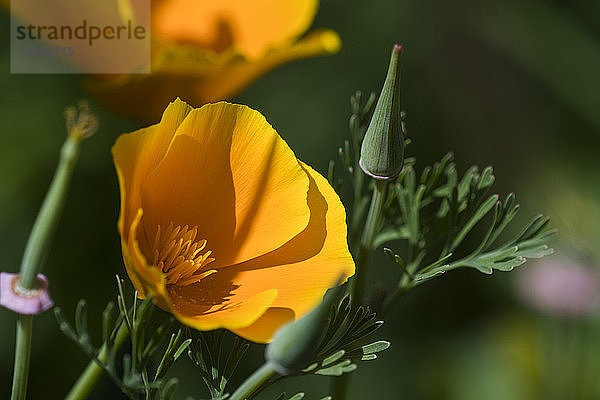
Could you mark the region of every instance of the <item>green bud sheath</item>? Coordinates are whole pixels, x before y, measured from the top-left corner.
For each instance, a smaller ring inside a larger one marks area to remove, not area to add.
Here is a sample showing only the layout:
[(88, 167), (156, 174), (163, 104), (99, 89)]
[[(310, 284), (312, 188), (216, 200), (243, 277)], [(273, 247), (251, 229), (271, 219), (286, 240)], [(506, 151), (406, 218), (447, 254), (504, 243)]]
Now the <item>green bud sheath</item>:
[(268, 362), (273, 368), (277, 372), (282, 375), (288, 375), (296, 373), (307, 367), (314, 358), (316, 354), (318, 346), (327, 327), (330, 309), (341, 293), (344, 289), (339, 286), (326, 296), (324, 301), (300, 319), (289, 323), (280, 328), (275, 334), (271, 343), (267, 346), (265, 355)]
[(404, 154), (404, 139), (401, 126), (399, 97), (401, 64), (400, 57), (403, 47), (397, 44), (393, 48), (386, 78), (372, 118), (361, 147), (360, 167), (366, 174), (376, 179), (383, 180), (395, 178), (403, 168)]

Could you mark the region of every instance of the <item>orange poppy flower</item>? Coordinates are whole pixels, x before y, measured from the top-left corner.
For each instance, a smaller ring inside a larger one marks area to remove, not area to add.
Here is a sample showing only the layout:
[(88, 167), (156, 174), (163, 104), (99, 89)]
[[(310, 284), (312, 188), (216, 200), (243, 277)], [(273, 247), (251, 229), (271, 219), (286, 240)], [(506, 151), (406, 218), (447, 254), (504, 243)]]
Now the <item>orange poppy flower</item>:
[(292, 151), (260, 113), (245, 106), (222, 102), (195, 109), (178, 99), (165, 110), (160, 123), (119, 137), (112, 150), (120, 184), (121, 211), (118, 223), (125, 265), (130, 278), (142, 298), (150, 294), (157, 305), (173, 314), (183, 323), (200, 330), (225, 328), (254, 341), (266, 343), (281, 324), (303, 315), (319, 303), (326, 290), (342, 276), (346, 279), (354, 273), (354, 264), (347, 245), (345, 211), (336, 193), (319, 173), (297, 159)]
[(318, 0), (230, 0), (208, 1), (170, 0), (152, 0), (152, 48), (151, 75), (113, 75), (97, 76), (87, 80), (86, 85), (91, 92), (109, 108), (126, 115), (145, 120), (157, 119), (168, 103), (178, 96), (191, 104), (198, 106), (231, 97), (258, 77), (279, 65), (295, 59), (338, 52), (340, 45), (339, 35), (330, 30), (317, 30), (299, 39), (311, 24), (318, 7)]

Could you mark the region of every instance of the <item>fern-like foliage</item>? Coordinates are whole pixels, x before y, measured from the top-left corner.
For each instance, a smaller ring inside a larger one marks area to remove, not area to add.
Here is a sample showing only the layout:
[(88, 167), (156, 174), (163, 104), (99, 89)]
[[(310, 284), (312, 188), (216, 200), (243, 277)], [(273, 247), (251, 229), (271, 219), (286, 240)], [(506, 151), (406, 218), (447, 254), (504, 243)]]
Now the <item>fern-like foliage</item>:
[[(405, 242), (405, 251), (401, 256), (390, 249), (385, 249), (386, 254), (405, 272), (401, 285), (409, 288), (454, 269), (465, 267), (473, 268), (490, 275), (494, 270), (509, 271), (524, 263), (530, 258), (540, 258), (554, 252), (547, 244), (548, 239), (557, 232), (548, 228), (549, 218), (541, 215), (537, 216), (512, 239), (501, 239), (520, 209), (512, 192), (501, 201), (499, 195), (488, 193), (495, 180), (492, 168), (488, 167), (481, 171), (476, 167), (471, 167), (459, 178), (453, 159), (453, 155), (449, 153), (431, 167), (426, 167), (421, 174), (417, 175), (411, 162), (394, 183), (390, 185), (383, 216), (375, 241), (377, 247), (391, 241)], [(468, 247), (467, 236), (480, 237), (476, 245)]]
[[(373, 246), (375, 250), (391, 242), (401, 250), (384, 249), (386, 253), (403, 271), (403, 277), (395, 289), (385, 302), (383, 313), (404, 293), (412, 287), (457, 268), (468, 267), (490, 275), (494, 270), (508, 271), (524, 263), (531, 258), (539, 258), (554, 252), (546, 243), (557, 231), (548, 229), (549, 217), (538, 215), (519, 234), (511, 239), (502, 238), (519, 210), (514, 194), (510, 194), (501, 201), (499, 195), (489, 193), (495, 179), (492, 167), (481, 169), (473, 166), (459, 177), (452, 153), (448, 153), (439, 162), (424, 168), (420, 174), (415, 173), (415, 158), (405, 158), (405, 168), (396, 179), (389, 183), (384, 208), (379, 220)], [(352, 184), (351, 198), (350, 217), (350, 235), (352, 248), (356, 254), (367, 212), (373, 185), (359, 169), (360, 147), (373, 109), (375, 96), (371, 95), (366, 101), (359, 91), (351, 99), (350, 137), (338, 151), (338, 162), (330, 161), (328, 180), (342, 196), (349, 197), (343, 185), (349, 180)], [(406, 115), (403, 111), (400, 116), (406, 146), (410, 144), (406, 127)], [(477, 234), (481, 237), (471, 249), (466, 243), (472, 243)]]
[[(183, 354), (191, 343), (191, 339), (183, 340), (183, 330), (179, 329), (176, 333), (170, 331), (175, 321), (171, 318), (162, 322), (147, 339), (146, 334), (154, 309), (150, 299), (139, 301), (135, 292), (130, 306), (126, 303), (123, 287), (123, 281), (117, 276), (118, 297), (117, 298), (118, 311), (116, 315), (114, 303), (109, 302), (102, 314), (102, 344), (98, 348), (93, 344), (88, 331), (86, 301), (82, 300), (78, 303), (75, 313), (75, 327), (69, 323), (62, 309), (55, 307), (55, 315), (61, 331), (78, 345), (90, 359), (94, 361), (106, 372), (125, 395), (134, 400), (141, 398), (167, 400), (172, 399), (177, 385), (177, 378), (166, 379), (166, 374), (175, 361)], [(126, 352), (120, 359), (118, 355), (119, 345), (128, 338), (131, 345), (130, 352)], [(155, 368), (151, 368), (154, 355), (162, 353), (162, 357)]]
[(369, 197), (366, 191), (368, 185), (364, 174), (359, 166), (360, 146), (370, 121), (377, 97), (375, 93), (371, 93), (368, 97), (363, 96), (362, 91), (358, 91), (350, 98), (351, 110), (351, 116), (349, 121), (350, 137), (338, 150), (338, 161), (330, 160), (328, 171), (328, 180), (337, 192), (341, 193), (345, 182), (350, 181), (352, 185), (352, 200), (345, 200), (344, 204), (352, 204), (350, 214), (349, 228), (350, 232), (349, 236), (352, 247), (356, 247), (360, 238), (364, 220), (369, 203)]
[(332, 308), (330, 321), (323, 337), (318, 347), (317, 355), (312, 363), (302, 371), (302, 374), (311, 374), (337, 376), (354, 371), (357, 367), (356, 362), (373, 360), (377, 358), (377, 353), (389, 348), (391, 342), (380, 340), (373, 342), (370, 336), (384, 323), (366, 306), (353, 306), (348, 295), (341, 300), (337, 307)]
[[(203, 379), (210, 392), (211, 400), (218, 400), (226, 398), (225, 388), (227, 384), (234, 373), (240, 361), (250, 346), (247, 342), (235, 335), (229, 334), (224, 330), (206, 332), (198, 332), (195, 338), (192, 342), (188, 350), (188, 354), (190, 358), (198, 368)], [(223, 350), (227, 335), (233, 337), (229, 342), (228, 351), (225, 355)]]
[[(316, 355), (306, 368), (295, 374), (275, 377), (268, 380), (248, 398), (253, 399), (264, 390), (276, 382), (287, 377), (312, 375), (325, 376), (340, 376), (356, 370), (359, 362), (377, 359), (377, 353), (390, 348), (390, 342), (382, 340), (373, 341), (371, 335), (384, 323), (366, 306), (355, 306), (351, 304), (350, 296), (346, 295), (331, 307), (329, 319), (322, 337), (319, 342), (315, 344), (317, 349)], [(304, 393), (298, 393), (287, 400), (304, 398)], [(278, 399), (286, 399), (285, 392)], [(331, 399), (326, 397), (321, 400)]]

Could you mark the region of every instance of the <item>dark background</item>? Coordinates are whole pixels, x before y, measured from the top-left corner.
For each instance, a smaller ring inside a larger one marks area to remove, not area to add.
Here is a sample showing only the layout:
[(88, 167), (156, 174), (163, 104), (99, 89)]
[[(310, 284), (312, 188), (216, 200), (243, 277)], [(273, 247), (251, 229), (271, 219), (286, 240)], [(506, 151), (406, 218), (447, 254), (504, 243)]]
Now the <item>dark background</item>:
[[(600, 202), (598, 156), (600, 141), (600, 2), (593, 0), (563, 1), (506, 0), (485, 2), (470, 0), (451, 2), (428, 0), (351, 1), (331, 0), (322, 3), (313, 27), (333, 28), (340, 34), (344, 46), (336, 56), (298, 61), (281, 67), (262, 77), (233, 100), (261, 111), (295, 151), (297, 156), (323, 173), (348, 133), (349, 97), (357, 88), (367, 92), (381, 89), (392, 44), (403, 43), (402, 104), (408, 112), (408, 132), (413, 142), (407, 150), (423, 167), (453, 149), (460, 172), (473, 164), (496, 167), (496, 190), (503, 195), (514, 190), (522, 205), (520, 224), (538, 212), (551, 215), (563, 234), (552, 244), (560, 251), (597, 268), (598, 260)], [(411, 399), (600, 399), (600, 388), (594, 379), (599, 373), (600, 332), (596, 318), (558, 317), (531, 310), (516, 294), (515, 281), (520, 271), (486, 276), (470, 270), (455, 272), (413, 290), (398, 304), (377, 336), (391, 340), (393, 346), (377, 360), (360, 365), (351, 382), (352, 398)], [(10, 75), (9, 17), (0, 14), (0, 155), (0, 270), (17, 272), (26, 240), (54, 170), (65, 133), (62, 109), (86, 96), (76, 75)], [(53, 300), (71, 316), (79, 298), (88, 299), (92, 329), (97, 331), (102, 308), (115, 295), (114, 274), (124, 275), (116, 226), (118, 211), (118, 187), (109, 150), (118, 134), (139, 128), (139, 123), (116, 118), (92, 103), (100, 116), (101, 130), (84, 144), (60, 226), (44, 272), (50, 278)], [(59, 332), (51, 311), (35, 318), (29, 399), (61, 399), (87, 362), (82, 352)], [(8, 398), (13, 358), (15, 315), (4, 308), (0, 314), (0, 399)], [(282, 391), (307, 391), (311, 400), (328, 395), (328, 377), (313, 377), (308, 380), (292, 379), (279, 384), (263, 398), (274, 398)], [(185, 358), (176, 369), (183, 379), (176, 399), (207, 397), (200, 379)], [(238, 381), (263, 362), (262, 348), (256, 345), (239, 370)], [(121, 398), (112, 383), (105, 377), (92, 394), (93, 399)], [(381, 281), (399, 273), (382, 257), (373, 268)]]

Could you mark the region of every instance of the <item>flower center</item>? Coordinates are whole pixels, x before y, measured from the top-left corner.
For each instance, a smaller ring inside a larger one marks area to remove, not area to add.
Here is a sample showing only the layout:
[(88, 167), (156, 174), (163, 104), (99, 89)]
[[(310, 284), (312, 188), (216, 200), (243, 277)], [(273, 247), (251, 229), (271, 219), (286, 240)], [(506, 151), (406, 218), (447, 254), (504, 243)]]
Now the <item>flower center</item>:
[(181, 286), (185, 286), (193, 284), (210, 275), (218, 271), (213, 269), (201, 271), (206, 265), (216, 259), (209, 257), (212, 252), (209, 250), (203, 252), (207, 244), (206, 240), (196, 240), (197, 230), (196, 226), (192, 228), (187, 225), (182, 226), (180, 225), (174, 226), (173, 223), (169, 223), (165, 230), (159, 224), (153, 246), (153, 265), (160, 269), (166, 276), (167, 284), (176, 284)]

